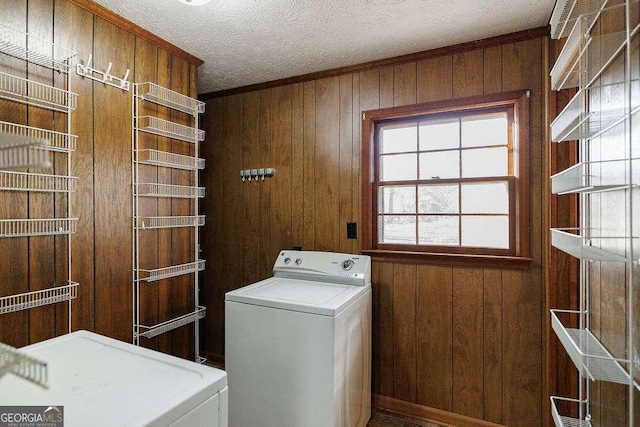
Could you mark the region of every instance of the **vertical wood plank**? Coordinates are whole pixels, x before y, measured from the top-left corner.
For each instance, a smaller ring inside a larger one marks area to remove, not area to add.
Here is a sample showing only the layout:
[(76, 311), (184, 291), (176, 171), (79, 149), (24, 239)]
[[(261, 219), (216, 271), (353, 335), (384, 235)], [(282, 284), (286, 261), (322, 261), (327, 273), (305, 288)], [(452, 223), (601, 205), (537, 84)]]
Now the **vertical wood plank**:
[(316, 214), (315, 203), (315, 131), (316, 110), (315, 91), (315, 81), (304, 82), (303, 97), (304, 112), (303, 149), (304, 164), (303, 173), (303, 191), (304, 195), (303, 204), (303, 242), (302, 244), (304, 249), (315, 249), (315, 226), (316, 222), (315, 218)]
[(339, 77), (319, 80), (316, 83), (316, 132), (315, 145), (316, 153), (315, 186), (316, 190), (315, 201), (316, 210), (321, 214), (316, 215), (316, 249), (323, 251), (336, 251), (339, 247), (339, 142), (340, 135), (339, 120)]
[[(94, 85), (95, 158), (94, 165), (95, 189), (95, 270), (96, 332), (131, 343), (132, 308), (131, 265), (130, 257), (121, 257), (131, 252), (131, 189), (131, 98), (128, 92), (118, 91), (103, 85)], [(124, 75), (126, 64), (134, 63), (134, 38), (131, 34), (100, 18), (95, 18), (94, 64), (106, 64), (113, 61), (115, 75)], [(107, 46), (99, 40), (112, 40)], [(118, 259), (117, 268), (112, 265)]]
[(502, 50), (501, 46), (496, 46), (484, 49), (483, 64), (484, 68), (483, 77), (483, 93), (486, 94), (499, 93), (502, 89)]
[(291, 120), (292, 114), (292, 85), (271, 89), (273, 118), (273, 138), (272, 142), (273, 152), (273, 165), (278, 172), (271, 196), (273, 200), (271, 208), (271, 237), (272, 241), (270, 257), (271, 261), (275, 260), (280, 250), (292, 248), (292, 217), (291, 213), (292, 197), (291, 193), (292, 181), (292, 149), (291, 130), (292, 124)]
[(394, 354), (394, 381), (393, 394), (394, 398), (411, 402), (416, 401), (416, 293), (416, 264), (405, 264), (395, 263), (394, 268), (393, 297), (393, 322), (394, 342), (393, 346)]
[(380, 81), (379, 88), (379, 108), (390, 107), (394, 105), (394, 66), (382, 68), (379, 71), (379, 77)]
[[(361, 154), (361, 123), (360, 90), (360, 73), (353, 73), (352, 103), (352, 161), (351, 165), (352, 187), (350, 202), (352, 207), (351, 221), (361, 224), (361, 163), (362, 159)], [(359, 240), (361, 231), (361, 226), (356, 239), (352, 241), (351, 253), (358, 253), (360, 248)]]
[(452, 267), (447, 267), (420, 265), (417, 270), (417, 317), (416, 321), (417, 337), (417, 404), (452, 412), (453, 407), (453, 391), (452, 387), (453, 377), (452, 352), (453, 348), (453, 306), (452, 291), (453, 282)]
[(483, 359), (483, 273), (481, 269), (454, 267), (453, 273), (453, 412), (479, 419), (483, 419), (483, 376), (484, 372)]
[(445, 100), (453, 97), (453, 55), (447, 55), (420, 61), (417, 64), (417, 103)]
[(469, 51), (453, 55), (453, 98), (481, 95), (483, 92), (484, 81), (483, 83), (484, 69), (483, 50), (479, 50)]
[(416, 74), (417, 70), (415, 61), (414, 62), (394, 66), (394, 106), (408, 105), (416, 103), (417, 78)]
[(379, 293), (378, 309), (379, 315), (378, 323), (379, 341), (379, 364), (378, 368), (379, 376), (379, 394), (383, 396), (394, 397), (394, 358), (395, 354), (394, 343), (394, 263), (378, 263), (379, 267), (379, 281), (378, 285)]
[(503, 311), (503, 383), (503, 424), (507, 425), (530, 426), (539, 426), (541, 422), (541, 360), (542, 338), (540, 314), (541, 310), (541, 290), (539, 286), (535, 286), (527, 280), (526, 273), (512, 270), (503, 270), (502, 276), (503, 288), (503, 305), (510, 309)]
[(304, 199), (304, 85), (301, 83), (293, 85), (292, 91), (291, 122), (292, 166), (291, 191), (292, 199), (291, 203), (292, 227), (292, 246), (303, 246), (304, 222), (304, 215), (303, 211)]
[[(272, 236), (271, 223), (272, 208), (271, 197), (273, 185), (271, 178), (260, 185), (260, 222), (261, 238), (260, 261), (260, 276), (264, 278), (271, 276), (271, 268), (275, 258), (272, 257), (273, 250), (278, 251), (280, 248), (273, 247), (271, 241)], [(272, 146), (273, 130), (273, 115), (271, 107), (271, 90), (260, 91), (260, 118), (261, 160), (261, 164), (269, 165), (273, 164)]]
[(350, 253), (352, 249), (351, 241), (347, 239), (346, 230), (346, 223), (351, 221), (352, 217), (352, 188), (353, 136), (353, 101), (352, 97), (353, 91), (353, 78), (351, 74), (340, 76), (339, 81), (339, 106), (340, 126), (339, 149), (339, 216), (338, 225), (339, 243), (338, 252)]
[[(243, 253), (242, 284), (246, 285), (258, 281), (260, 277), (259, 260), (261, 240), (260, 229), (260, 184), (246, 181), (242, 184), (243, 194), (243, 215), (244, 231), (242, 235), (243, 243)], [(243, 98), (242, 129), (242, 152), (243, 164), (242, 169), (254, 169), (260, 167), (272, 167), (261, 163), (260, 142), (260, 115), (260, 92), (245, 93)]]
[[(233, 259), (237, 262), (223, 262), (223, 287), (225, 292), (238, 288), (242, 285), (242, 274), (241, 269), (243, 256), (241, 236), (245, 229), (242, 222), (243, 184), (238, 178), (239, 172), (242, 167), (242, 158), (235, 149), (226, 148), (222, 151), (223, 191), (222, 207), (224, 214), (224, 220), (222, 232), (223, 250), (222, 256), (227, 260)], [(227, 147), (240, 147), (242, 143), (243, 94), (224, 97), (224, 117), (223, 138), (227, 143)]]
[(372, 260), (371, 269), (372, 293), (372, 378), (371, 390), (372, 394), (380, 394), (380, 353), (379, 330), (379, 320), (380, 316), (379, 307), (380, 295), (379, 282), (379, 263)]
[(483, 302), (483, 366), (483, 398), (484, 402), (483, 407), (484, 419), (498, 424), (502, 423), (502, 389), (503, 379), (502, 374), (503, 360), (502, 343), (503, 335), (502, 312), (502, 275), (499, 269), (484, 269)]

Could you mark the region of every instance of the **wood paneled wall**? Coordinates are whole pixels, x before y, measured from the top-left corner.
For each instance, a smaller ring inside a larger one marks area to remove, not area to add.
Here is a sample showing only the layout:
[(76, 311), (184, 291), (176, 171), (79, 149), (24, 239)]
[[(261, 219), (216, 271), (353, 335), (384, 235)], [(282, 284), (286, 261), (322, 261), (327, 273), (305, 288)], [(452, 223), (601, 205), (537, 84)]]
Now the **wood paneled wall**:
[[(346, 222), (361, 222), (360, 130), (361, 112), (365, 110), (523, 89), (531, 90), (530, 202), (531, 268), (526, 271), (373, 262), (373, 393), (389, 402), (407, 402), (509, 426), (540, 426), (546, 417), (544, 365), (545, 284), (544, 275), (548, 237), (547, 203), (548, 151), (546, 142), (546, 38), (536, 38), (422, 60), (208, 100), (204, 123), (208, 136), (203, 148), (208, 164), (202, 176), (209, 193), (203, 204), (208, 222), (204, 229), (203, 250), (209, 266), (203, 275), (202, 294), (210, 313), (204, 322), (204, 349), (212, 359), (224, 357), (224, 293), (266, 277), (279, 250), (299, 246), (308, 250), (358, 252), (358, 240), (346, 240)], [(259, 183), (240, 182), (240, 169), (275, 167), (276, 176)]]
[[(72, 216), (79, 218), (77, 233), (72, 236), (72, 280), (79, 282), (78, 297), (72, 304), (72, 325), (74, 330), (86, 329), (125, 341), (132, 342), (132, 264), (131, 259), (132, 221), (131, 164), (132, 110), (131, 93), (79, 77), (72, 71), (72, 91), (78, 93), (78, 108), (73, 112), (71, 133), (78, 135), (77, 149), (72, 155), (72, 175), (78, 177), (77, 190), (72, 196)], [(51, 41), (78, 52), (80, 61), (85, 62), (92, 53), (95, 68), (105, 67), (109, 62), (113, 62), (112, 75), (124, 75), (126, 68), (131, 69), (130, 80), (134, 82), (150, 81), (196, 97), (196, 67), (163, 49), (66, 0), (12, 0), (0, 2), (0, 22)], [(0, 238), (0, 295), (4, 296), (59, 285), (66, 279), (66, 237)], [(67, 305), (62, 303), (4, 315), (0, 319), (0, 342), (21, 346), (65, 333), (67, 329)], [(61, 216), (60, 209), (66, 209), (66, 198), (43, 194), (0, 191), (0, 218), (30, 218)], [(193, 293), (182, 284), (163, 281), (146, 289), (144, 318), (150, 324), (185, 313)], [(0, 120), (66, 132), (66, 115), (0, 100)], [(149, 232), (151, 244), (144, 255), (169, 265), (172, 257), (175, 262), (189, 240), (178, 232)], [(61, 87), (63, 77), (46, 69), (0, 55), (0, 69), (7, 72)], [(192, 330), (182, 328), (146, 342), (149, 346), (183, 356), (192, 356)], [(170, 202), (153, 200), (159, 213), (178, 214), (184, 207)], [(162, 182), (175, 183), (185, 182), (182, 174), (160, 176)], [(168, 173), (158, 168), (144, 170), (153, 177)], [(56, 153), (56, 171), (64, 173), (62, 158)], [(159, 147), (169, 148), (167, 138), (155, 138)], [(169, 112), (159, 111), (161, 117), (169, 118)]]

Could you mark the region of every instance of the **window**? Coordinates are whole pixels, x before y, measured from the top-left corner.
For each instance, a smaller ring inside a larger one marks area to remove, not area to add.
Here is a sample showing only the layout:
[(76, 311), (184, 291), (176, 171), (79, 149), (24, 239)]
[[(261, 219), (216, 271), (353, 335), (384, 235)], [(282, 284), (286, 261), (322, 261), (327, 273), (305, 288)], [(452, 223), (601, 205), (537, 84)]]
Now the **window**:
[(450, 263), (469, 263), (469, 257), (482, 266), (489, 260), (525, 269), (529, 262), (528, 215), (528, 99), (525, 91), (504, 94), (384, 109), (365, 112), (363, 122), (364, 176), (371, 178), (363, 180), (363, 209), (364, 221), (363, 252), (385, 257), (433, 260)]

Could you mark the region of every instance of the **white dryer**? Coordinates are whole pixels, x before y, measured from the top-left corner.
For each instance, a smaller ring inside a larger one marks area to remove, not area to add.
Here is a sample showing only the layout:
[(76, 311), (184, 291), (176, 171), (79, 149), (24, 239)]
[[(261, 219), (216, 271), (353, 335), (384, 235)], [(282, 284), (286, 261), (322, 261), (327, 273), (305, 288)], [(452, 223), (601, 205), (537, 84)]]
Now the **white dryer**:
[(24, 347), (19, 351), (48, 363), (49, 388), (45, 389), (13, 375), (6, 375), (0, 379), (0, 404), (12, 406), (30, 405), (43, 406), (55, 405), (64, 407), (64, 425), (68, 427), (159, 426), (186, 427), (227, 427), (227, 380), (225, 372), (220, 370), (86, 331), (79, 331)]
[(273, 270), (275, 276), (226, 294), (225, 361), (229, 385), (229, 427), (343, 427), (366, 426), (371, 413), (371, 262), (368, 256), (321, 252), (284, 250), (278, 255)]

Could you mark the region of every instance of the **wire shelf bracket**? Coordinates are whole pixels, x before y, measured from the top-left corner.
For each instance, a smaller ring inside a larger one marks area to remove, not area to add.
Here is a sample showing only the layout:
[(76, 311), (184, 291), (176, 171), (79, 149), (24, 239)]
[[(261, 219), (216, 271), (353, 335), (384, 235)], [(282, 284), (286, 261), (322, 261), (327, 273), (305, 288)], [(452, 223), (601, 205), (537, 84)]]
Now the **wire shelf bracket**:
[(168, 321), (152, 326), (137, 325), (140, 328), (146, 331), (139, 333), (139, 337), (151, 338), (188, 324), (195, 322), (205, 317), (206, 313), (206, 307), (198, 306), (196, 310), (192, 312)]
[(174, 277), (176, 277), (205, 270), (205, 260), (199, 260), (197, 261), (184, 264), (149, 270), (141, 269), (139, 271), (141, 275), (141, 281), (152, 282)]

